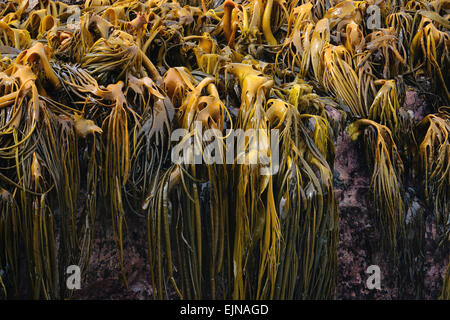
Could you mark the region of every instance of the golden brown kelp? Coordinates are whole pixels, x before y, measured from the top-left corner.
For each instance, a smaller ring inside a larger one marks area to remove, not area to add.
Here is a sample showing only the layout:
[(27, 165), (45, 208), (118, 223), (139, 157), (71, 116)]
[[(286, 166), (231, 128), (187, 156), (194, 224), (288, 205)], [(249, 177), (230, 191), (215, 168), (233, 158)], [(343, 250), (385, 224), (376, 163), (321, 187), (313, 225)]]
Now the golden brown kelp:
[(286, 96), (288, 102), (296, 108), (301, 113), (318, 115), (326, 118), (326, 113), (324, 104), (320, 96), (313, 92), (313, 87), (301, 79), (297, 78), (296, 77), (295, 81), (288, 83), (282, 87), (282, 90)]
[(361, 102), (361, 98), (358, 94), (359, 80), (357, 75), (352, 66), (352, 58), (350, 54), (344, 46), (337, 46), (327, 45), (323, 50), (321, 61), (323, 73), (321, 80), (322, 85), (328, 90), (330, 90), (338, 100), (342, 100), (350, 109), (352, 115), (356, 117), (367, 117), (368, 111)]
[(406, 50), (401, 41), (397, 37), (393, 28), (389, 28), (385, 29), (381, 29), (373, 32), (366, 36), (365, 44), (366, 42), (365, 48), (367, 51), (365, 59), (370, 59), (372, 67), (377, 74), (382, 76), (385, 79), (390, 79), (402, 74), (405, 68), (407, 55)]
[[(55, 67), (61, 80), (62, 85), (69, 95), (69, 101), (83, 107), (79, 114), (75, 113), (75, 129), (80, 137), (85, 138), (94, 133), (92, 140), (93, 144), (90, 154), (85, 157), (90, 158), (88, 165), (87, 189), (90, 193), (87, 200), (88, 211), (91, 222), (94, 220), (96, 207), (96, 187), (101, 185), (109, 201), (108, 205), (111, 211), (113, 226), (113, 234), (119, 250), (119, 260), (123, 268), (123, 240), (125, 220), (124, 202), (126, 198), (122, 190), (125, 188), (130, 174), (132, 149), (133, 145), (130, 141), (130, 137), (136, 137), (139, 122), (141, 118), (139, 113), (145, 111), (145, 104), (141, 110), (134, 110), (130, 108), (123, 90), (123, 82), (108, 85), (106, 88), (98, 85), (96, 80), (89, 75), (85, 70), (79, 67), (67, 65), (56, 66)], [(96, 179), (100, 173), (98, 167), (99, 162), (103, 163), (101, 174), (105, 177), (99, 185)], [(96, 125), (94, 121), (83, 117), (87, 116), (96, 118), (102, 125), (102, 129)], [(104, 139), (96, 139), (95, 134), (105, 131)], [(97, 156), (96, 144), (102, 153)], [(122, 275), (126, 285), (126, 278), (122, 268)], [(152, 82), (148, 79), (150, 87)], [(135, 90), (139, 89), (134, 85)]]
[[(183, 38), (186, 42), (181, 50), (187, 51), (191, 48), (195, 55), (196, 62), (199, 69), (206, 73), (213, 75), (219, 75), (219, 68), (224, 65), (227, 59), (222, 56), (220, 50), (216, 41), (211, 37), (209, 33), (205, 33), (201, 36), (190, 36)], [(198, 43), (192, 42), (190, 41), (198, 41)]]
[(422, 200), (414, 193), (418, 192), (412, 188), (408, 188), (403, 194), (405, 218), (404, 222), (406, 237), (402, 242), (402, 246), (400, 246), (398, 252), (399, 258), (397, 270), (398, 276), (398, 287), (400, 295), (408, 295), (420, 300), (424, 296), (425, 278), (425, 256), (424, 258), (425, 247), (426, 211)]
[(376, 90), (374, 82), (376, 79), (372, 65), (367, 57), (369, 56), (368, 52), (365, 49), (366, 44), (364, 35), (361, 27), (353, 21), (350, 21), (346, 26), (346, 33), (345, 48), (351, 53), (353, 61), (353, 65), (358, 78), (358, 94), (361, 101), (360, 103), (364, 110), (368, 110), (376, 94)]
[(9, 27), (9, 25), (2, 21), (0, 21), (0, 44), (4, 46), (12, 47), (21, 50), (27, 48), (30, 43), (31, 39), (29, 33), (25, 30), (18, 29)]
[(382, 235), (382, 241), (384, 248), (391, 252), (395, 258), (399, 239), (404, 239), (404, 218), (402, 192), (402, 182), (403, 164), (399, 154), (392, 134), (389, 128), (371, 120), (365, 119), (355, 121), (348, 127), (348, 131), (352, 139), (355, 140), (362, 135), (367, 147), (366, 152), (366, 158), (369, 163), (369, 168), (372, 168), (371, 189), (374, 205), (375, 217)]
[[(105, 89), (99, 92), (106, 107), (110, 108), (110, 112), (103, 121), (102, 129), (105, 133), (104, 152), (103, 156), (104, 166), (104, 179), (102, 183), (103, 189), (109, 197), (110, 203), (109, 202), (112, 218), (114, 239), (118, 245), (119, 251), (119, 258), (122, 270), (122, 276), (126, 287), (127, 285), (123, 264), (123, 239), (125, 222), (124, 199), (122, 189), (128, 180), (130, 171), (130, 154), (129, 129), (135, 127), (135, 114), (133, 110), (129, 108), (123, 90), (124, 83), (120, 81), (115, 84), (108, 85)], [(129, 126), (128, 121), (131, 122)]]
[(80, 182), (85, 188), (86, 195), (85, 200), (85, 206), (80, 220), (86, 221), (86, 223), (77, 227), (81, 231), (82, 237), (79, 241), (79, 246), (84, 255), (80, 256), (79, 263), (83, 271), (87, 268), (93, 243), (95, 221), (97, 210), (97, 191), (99, 188), (99, 181), (100, 169), (97, 149), (102, 145), (102, 139), (97, 135), (103, 133), (102, 129), (96, 125), (94, 121), (84, 117), (89, 116), (96, 115), (99, 109), (95, 108), (100, 89), (95, 79), (90, 76), (86, 71), (79, 67), (66, 64), (60, 65), (56, 64), (52, 66), (61, 82), (61, 85), (67, 95), (65, 97), (68, 103), (72, 104), (75, 109), (73, 115), (73, 127), (78, 138), (79, 148), (85, 150), (80, 155), (81, 162), (87, 163), (87, 166), (81, 166), (80, 170), (86, 173)]
[[(1, 141), (0, 156), (3, 161), (1, 176), (5, 187), (12, 188), (9, 193), (18, 193), (20, 210), (14, 212), (21, 214), (8, 222), (21, 221), (21, 229), (22, 237), (16, 237), (12, 243), (10, 238), (5, 244), (9, 252), (23, 243), (25, 247), (30, 293), (31, 297), (38, 298), (41, 294), (47, 298), (54, 298), (58, 297), (57, 285), (56, 281), (58, 274), (55, 269), (55, 261), (56, 249), (54, 236), (53, 215), (48, 207), (47, 192), (51, 185), (45, 182), (48, 178), (41, 164), (45, 160), (38, 143), (46, 143), (53, 144), (51, 121), (45, 102), (40, 99), (36, 84), (37, 78), (29, 67), (18, 64), (15, 64), (5, 72), (9, 78), (15, 85), (5, 89), (12, 92), (3, 97), (6, 104), (2, 107), (10, 110), (3, 119)], [(15, 202), (9, 201), (10, 205), (7, 209), (12, 215)], [(6, 228), (17, 229), (13, 224), (9, 224)], [(18, 58), (15, 63), (25, 61)], [(16, 86), (21, 89), (14, 90)], [(17, 278), (17, 274), (11, 278)]]
[[(180, 171), (173, 166), (162, 173), (159, 180), (156, 180), (153, 193), (148, 197), (147, 231), (148, 253), (152, 286), (156, 292), (153, 296), (154, 299), (162, 299), (167, 298), (168, 286), (167, 281), (170, 281), (179, 298), (183, 298), (190, 293), (186, 290), (182, 281), (182, 293), (175, 282), (173, 270), (178, 267), (173, 265), (172, 250), (172, 242), (170, 232), (172, 228), (178, 231), (178, 226), (174, 228), (173, 225), (179, 225), (176, 222), (170, 225), (169, 221), (169, 194), (176, 181), (180, 176)], [(184, 275), (182, 268), (179, 270), (183, 282)], [(178, 255), (182, 254), (178, 246), (177, 251)], [(177, 246), (181, 245), (177, 241)], [(191, 284), (194, 288), (196, 284)], [(188, 285), (190, 285), (186, 279)]]
[(345, 33), (345, 25), (350, 22), (353, 21), (360, 23), (363, 18), (363, 13), (361, 9), (363, 3), (345, 0), (341, 2), (337, 3), (329, 8), (323, 17), (329, 20), (331, 29), (336, 28), (337, 33), (341, 32), (341, 28)]
[[(59, 87), (60, 83), (49, 62), (45, 47), (38, 43), (31, 48), (22, 52), (11, 67), (5, 71), (3, 82), (8, 79), (11, 84), (2, 87), (9, 92), (5, 97), (3, 108), (10, 111), (3, 119), (1, 157), (4, 162), (1, 178), (18, 197), (17, 204), (21, 216), (15, 218), (21, 221), (20, 228), (21, 236), (15, 238), (16, 243), (5, 242), (9, 252), (17, 245), (24, 245), (29, 281), (28, 289), (32, 298), (57, 298), (64, 294), (64, 286), (58, 287), (64, 278), (66, 266), (77, 263), (82, 256), (80, 245), (79, 229), (85, 220), (77, 220), (77, 203), (79, 191), (80, 176), (76, 130), (69, 108), (40, 94), (38, 90), (45, 92), (44, 87)], [(59, 246), (56, 242), (55, 230), (57, 226), (61, 231)], [(9, 217), (9, 226), (13, 231), (15, 222)], [(57, 222), (54, 216), (55, 210), (60, 216)], [(58, 210), (51, 209), (58, 202)], [(13, 201), (8, 210), (14, 209)]]
[(270, 117), (272, 123), (281, 129), (281, 146), (280, 173), (277, 177), (276, 191), (277, 207), (279, 211), (281, 228), (283, 239), (281, 246), (281, 257), (275, 297), (279, 299), (317, 299), (332, 298), (334, 293), (337, 265), (336, 249), (338, 237), (338, 226), (339, 222), (337, 205), (334, 194), (332, 182), (332, 171), (326, 159), (333, 163), (334, 149), (330, 139), (330, 129), (326, 119), (313, 114), (300, 114), (294, 106), (286, 104), (280, 105), (273, 110), (277, 104), (273, 104), (267, 111), (275, 116)]
[(394, 29), (400, 42), (402, 43), (404, 47), (407, 47), (409, 40), (409, 36), (411, 32), (413, 17), (407, 12), (403, 8), (395, 11), (390, 14), (386, 17), (386, 26)]
[(450, 300), (450, 262), (447, 267), (446, 273), (444, 278), (444, 282), (441, 291), (441, 295), (440, 293), (439, 299), (446, 300)]
[(425, 75), (433, 80), (433, 86), (442, 86), (445, 94), (442, 98), (446, 101), (450, 101), (450, 94), (447, 87), (448, 83), (445, 73), (449, 68), (450, 62), (450, 55), (449, 50), (450, 36), (448, 32), (450, 25), (448, 18), (444, 18), (434, 11), (427, 11), (421, 10), (416, 13), (414, 21), (420, 21), (417, 26), (416, 32), (411, 39), (410, 50), (411, 58), (410, 60), (412, 68), (417, 71), (415, 72), (416, 76)]
[(279, 221), (276, 212), (273, 190), (273, 183), (271, 175), (262, 175), (261, 171), (267, 166), (271, 169), (270, 149), (271, 143), (270, 134), (265, 113), (266, 107), (266, 96), (273, 85), (273, 81), (254, 68), (252, 64), (230, 64), (228, 69), (237, 79), (241, 88), (240, 107), (236, 127), (254, 132), (251, 137), (241, 139), (237, 142), (238, 152), (235, 162), (234, 169), (237, 188), (233, 207), (236, 214), (236, 225), (234, 247), (234, 287), (233, 298), (240, 299), (249, 296), (257, 299), (274, 297), (276, 277), (278, 271), (280, 233)]
[[(294, 72), (296, 66), (299, 71), (299, 75), (302, 77), (306, 76), (309, 69), (311, 57), (310, 50), (311, 52), (311, 38), (313, 33), (314, 27), (312, 19), (312, 3), (307, 3), (303, 5), (292, 9), (288, 22), (288, 29), (290, 33), (286, 35), (281, 51), (277, 54), (281, 56), (283, 62), (289, 66)], [(277, 65), (281, 59), (277, 57), (276, 61)], [(287, 59), (287, 63), (283, 61)]]
[(329, 19), (321, 19), (316, 23), (312, 37), (311, 42), (311, 48), (310, 52), (311, 58), (311, 64), (313, 71), (313, 73), (318, 82), (321, 83), (323, 75), (323, 70), (324, 66), (321, 62), (322, 51), (327, 44), (329, 44), (330, 38), (330, 34)]
[[(300, 4), (302, 5), (311, 3), (313, 5), (313, 9), (312, 11), (315, 18), (315, 20), (319, 20), (323, 18), (328, 8), (326, 8), (332, 4), (332, 3), (328, 1), (320, 0), (316, 0), (312, 1), (308, 0), (303, 0), (298, 2), (299, 6)], [(294, 2), (293, 1), (292, 5), (296, 3)], [(289, 11), (292, 12), (292, 9)]]
[[(305, 187), (311, 193), (309, 198), (305, 198), (303, 189), (301, 197), (307, 216), (303, 229), (293, 229), (297, 256), (282, 263), (285, 269), (300, 271), (304, 278), (298, 281), (294, 271), (290, 274), (279, 274), (274, 262), (286, 248), (279, 237), (293, 225), (288, 222), (276, 234), (271, 230), (278, 225), (278, 215), (282, 213), (275, 182), (270, 176), (261, 175), (261, 168), (270, 168), (270, 153), (264, 123), (284, 123), (283, 112), (287, 105), (283, 100), (264, 98), (270, 88), (271, 80), (263, 76), (258, 66), (248, 62), (240, 64), (232, 64), (227, 71), (234, 75), (242, 89), (239, 101), (241, 108), (237, 120), (230, 123), (234, 129), (253, 129), (251, 117), (258, 113), (262, 123), (255, 128), (260, 128), (259, 135), (237, 143), (238, 153), (234, 161), (234, 176), (228, 178), (224, 165), (207, 163), (208, 146), (198, 142), (201, 137), (195, 124), (196, 119), (203, 129), (219, 129), (216, 138), (222, 136), (224, 110), (212, 78), (205, 78), (198, 83), (184, 68), (170, 69), (164, 77), (166, 90), (180, 111), (178, 118), (180, 127), (190, 129), (181, 142), (192, 147), (196, 144), (198, 152), (184, 155), (190, 159), (200, 155), (205, 164), (172, 166), (161, 177), (158, 190), (164, 190), (150, 198), (148, 222), (150, 256), (152, 261), (152, 278), (158, 290), (158, 297), (163, 298), (167, 289), (163, 275), (165, 270), (179, 270), (180, 281), (173, 282), (171, 271), (169, 277), (177, 293), (184, 298), (215, 297), (264, 297), (279, 298), (289, 296), (307, 298), (331, 297), (334, 291), (336, 259), (337, 211), (331, 184), (331, 172), (327, 160), (332, 164), (334, 155), (330, 128), (324, 116), (324, 109), (317, 95), (311, 94), (312, 88), (300, 81), (287, 88), (286, 92), (296, 107), (314, 114), (302, 115), (296, 112), (296, 121), (303, 131), (308, 147), (298, 140), (299, 148), (312, 148), (302, 161), (296, 155), (298, 170), (308, 163), (309, 169), (304, 171)], [(203, 180), (211, 187), (207, 194), (210, 200), (209, 214), (206, 218), (203, 213), (206, 208), (198, 202), (204, 187)], [(299, 232), (308, 233), (311, 227), (315, 235), (304, 243)], [(206, 244), (198, 238), (200, 228), (210, 242)], [(303, 121), (318, 124), (312, 130), (303, 125)], [(313, 253), (327, 251), (322, 259), (318, 260)], [(202, 277), (209, 277), (210, 283), (206, 285), (199, 282)], [(277, 286), (281, 280), (284, 284), (283, 294)], [(240, 188), (237, 193), (232, 187), (234, 180)], [(309, 162), (310, 152), (319, 159)], [(166, 236), (167, 230), (174, 230), (175, 236)], [(167, 251), (175, 246), (175, 257)], [(292, 216), (299, 218), (299, 213), (293, 209)], [(320, 234), (324, 241), (313, 240)], [(251, 188), (249, 184), (260, 185), (258, 189)], [(322, 291), (314, 292), (315, 286), (320, 286)], [(258, 165), (262, 158), (269, 160)], [(290, 183), (282, 190), (290, 190)], [(224, 154), (218, 158), (225, 162)], [(330, 214), (324, 214), (328, 210), (333, 210)], [(286, 280), (292, 276), (288, 285)]]
[[(181, 231), (186, 237), (195, 255), (186, 258), (193, 262), (191, 267), (182, 264), (183, 272), (186, 279), (194, 284), (191, 289), (184, 284), (188, 296), (195, 297), (210, 296), (216, 298), (218, 293), (219, 279), (218, 274), (223, 272), (223, 261), (225, 241), (225, 231), (227, 227), (227, 212), (225, 202), (226, 197), (220, 195), (226, 190), (227, 182), (227, 174), (224, 166), (225, 160), (223, 134), (226, 109), (219, 97), (218, 91), (213, 78), (207, 77), (200, 81), (182, 102), (178, 119), (180, 127), (186, 129), (189, 133), (181, 142), (191, 147), (190, 151), (183, 152), (183, 162), (179, 168), (188, 174), (182, 175), (183, 191), (190, 194), (182, 204), (183, 211), (187, 214), (180, 219)], [(203, 188), (202, 180), (210, 183), (209, 198), (210, 203), (208, 208), (204, 208), (200, 203), (200, 193)], [(202, 239), (204, 236), (202, 230), (206, 222), (211, 231), (206, 234), (210, 244), (204, 243)], [(208, 293), (203, 291), (205, 286), (201, 284), (202, 277), (208, 277), (210, 280)], [(212, 139), (216, 147), (214, 156), (208, 146)], [(209, 218), (202, 217), (204, 209), (209, 211)], [(188, 271), (190, 267), (194, 273), (191, 280)], [(202, 130), (210, 130), (208, 135), (203, 135)], [(205, 164), (199, 165), (198, 160)], [(227, 293), (223, 292), (224, 298)]]
[[(0, 191), (0, 210), (1, 214), (0, 219), (0, 231), (2, 235), (2, 241), (0, 241), (0, 268), (6, 273), (1, 276), (11, 280), (14, 291), (9, 294), (16, 296), (19, 294), (19, 247), (20, 241), (19, 241), (21, 225), (19, 208), (12, 195), (7, 190), (2, 188)], [(1, 282), (2, 287), (5, 291), (5, 295), (7, 295), (6, 288), (3, 282)]]
[(130, 71), (136, 77), (150, 76), (156, 81), (161, 81), (160, 75), (148, 57), (143, 54), (139, 48), (134, 42), (132, 36), (122, 31), (116, 31), (107, 39), (101, 38), (92, 45), (84, 56), (81, 61), (81, 66), (84, 68), (102, 84), (110, 83), (119, 80), (125, 80)]
[[(95, 218), (110, 212), (123, 276), (126, 280), (123, 242), (127, 218), (146, 223), (150, 277), (155, 298), (202, 298), (286, 298), (319, 299), (335, 297), (336, 253), (339, 218), (333, 185), (334, 133), (338, 133), (338, 122), (355, 121), (349, 128), (353, 137), (363, 136), (363, 147), (372, 177), (371, 190), (376, 225), (381, 231), (381, 241), (396, 257), (396, 272), (408, 270), (398, 277), (401, 296), (409, 281), (416, 283), (415, 294), (421, 296), (424, 271), (422, 256), (425, 212), (420, 207), (423, 199), (432, 207), (440, 226), (440, 233), (448, 237), (448, 109), (426, 116), (412, 133), (420, 114), (404, 108), (404, 83), (418, 85), (437, 107), (449, 97), (445, 72), (448, 67), (448, 7), (445, 1), (371, 1), (198, 0), (194, 1), (90, 0), (81, 5), (70, 5), (57, 1), (14, 0), (0, 6), (0, 217), (0, 294), (13, 298), (25, 294), (17, 289), (24, 288), (30, 298), (66, 298), (72, 293), (65, 288), (65, 269), (69, 263), (87, 267), (92, 246)], [(375, 31), (368, 21), (376, 4), (380, 9), (380, 24)], [(249, 130), (250, 135), (230, 146), (226, 137)], [(412, 184), (412, 171), (424, 190), (422, 200)], [(434, 97), (426, 82), (444, 91), (444, 96)], [(177, 129), (185, 130), (179, 141), (171, 141)], [(190, 147), (177, 157), (188, 162), (174, 160), (181, 145)], [(280, 165), (275, 164), (273, 148), (279, 148)], [(333, 119), (337, 108), (343, 119)], [(279, 130), (280, 135), (273, 140), (272, 130)], [(29, 281), (19, 276), (24, 271)]]
[(168, 157), (168, 152), (170, 145), (168, 138), (171, 132), (171, 124), (174, 114), (174, 107), (171, 101), (164, 91), (160, 89), (150, 78), (146, 78), (138, 79), (130, 76), (129, 85), (127, 92), (128, 99), (140, 116), (140, 120), (133, 134), (133, 146), (131, 164), (132, 170), (130, 184), (130, 191), (139, 200), (135, 207), (147, 207), (146, 199), (155, 193), (160, 171), (164, 162)]
[[(176, 163), (161, 174), (161, 179), (157, 179), (146, 201), (148, 208), (147, 223), (149, 242), (149, 252), (152, 263), (152, 280), (158, 291), (155, 297), (163, 298), (166, 292), (163, 268), (165, 268), (164, 254), (167, 258), (167, 266), (170, 280), (179, 297), (188, 298), (216, 297), (219, 279), (218, 274), (223, 272), (223, 259), (227, 224), (226, 211), (221, 195), (225, 189), (226, 177), (223, 165), (212, 163), (208, 156), (207, 143), (202, 143), (202, 130), (212, 129), (217, 135), (206, 139), (215, 139), (219, 144), (223, 130), (225, 110), (212, 77), (205, 78), (198, 83), (185, 70), (170, 69), (164, 77), (165, 87), (176, 104), (180, 103), (178, 118), (178, 127), (188, 132), (180, 137), (181, 141), (175, 146)], [(201, 181), (206, 179), (210, 184), (212, 189), (209, 194), (210, 206), (206, 208), (200, 203), (200, 193), (203, 188)], [(174, 260), (180, 277), (177, 285), (173, 276)], [(183, 100), (175, 96), (183, 86), (186, 94)], [(201, 280), (210, 277), (210, 283), (205, 286)], [(224, 155), (220, 152), (214, 156), (223, 160)], [(209, 209), (210, 217), (205, 217), (203, 211)], [(175, 247), (176, 256), (172, 257), (171, 247)], [(202, 239), (206, 234), (209, 242), (205, 243)], [(203, 231), (205, 224), (211, 233)], [(169, 230), (175, 231), (175, 236), (169, 235)], [(200, 156), (201, 163), (194, 162)], [(208, 94), (202, 95), (204, 88)], [(204, 287), (210, 289), (204, 293)], [(181, 82), (173, 82), (176, 78)], [(169, 211), (169, 202), (172, 209)], [(203, 160), (207, 165), (202, 165)], [(204, 252), (209, 252), (205, 257)]]
[(440, 232), (443, 236), (444, 243), (450, 241), (450, 218), (448, 205), (450, 197), (449, 189), (450, 179), (450, 115), (448, 107), (441, 107), (438, 113), (428, 115), (417, 125), (417, 137), (419, 145), (420, 166), (420, 170), (424, 175), (423, 185), (425, 194), (425, 198), (433, 208), (436, 220), (441, 229)]
[(263, 15), (262, 20), (262, 28), (265, 39), (269, 45), (273, 46), (278, 44), (278, 42), (274, 36), (279, 29), (283, 23), (283, 20), (286, 19), (289, 14), (287, 13), (284, 1), (270, 0), (265, 1), (265, 6)]
[[(163, 241), (166, 242), (167, 254), (169, 255), (168, 268), (169, 279), (174, 286), (177, 292), (179, 292), (173, 277), (172, 249), (169, 237), (168, 212), (168, 197), (169, 191), (167, 185), (172, 170), (164, 170), (163, 165), (170, 155), (168, 153), (170, 145), (169, 137), (171, 132), (171, 124), (174, 114), (174, 108), (171, 101), (164, 91), (160, 90), (150, 78), (138, 79), (131, 77), (127, 95), (133, 103), (142, 116), (133, 136), (132, 170), (129, 182), (127, 187), (133, 203), (132, 207), (139, 213), (144, 212), (147, 216), (147, 226), (148, 248), (151, 270), (152, 284), (156, 292), (154, 297), (164, 298), (166, 280), (162, 278), (162, 268), (163, 262), (162, 249)], [(163, 232), (165, 240), (160, 239)]]

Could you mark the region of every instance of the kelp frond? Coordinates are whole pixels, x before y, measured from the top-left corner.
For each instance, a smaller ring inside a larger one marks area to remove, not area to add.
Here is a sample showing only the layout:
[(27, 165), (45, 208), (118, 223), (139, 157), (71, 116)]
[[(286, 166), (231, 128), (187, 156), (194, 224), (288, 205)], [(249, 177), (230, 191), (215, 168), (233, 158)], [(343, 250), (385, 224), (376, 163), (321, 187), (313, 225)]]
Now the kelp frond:
[(404, 168), (390, 129), (385, 126), (371, 120), (365, 119), (361, 119), (352, 123), (348, 128), (349, 134), (354, 141), (360, 136), (362, 136), (367, 147), (366, 159), (369, 163), (369, 168), (372, 168), (371, 187), (371, 192), (373, 197), (375, 217), (382, 235), (383, 246), (395, 256), (399, 238), (403, 237), (404, 229), (403, 222), (404, 218), (402, 194), (402, 176)]
[(438, 113), (428, 115), (417, 125), (419, 148), (420, 164), (420, 168), (424, 175), (423, 185), (426, 199), (433, 207), (437, 222), (441, 227), (441, 232), (449, 241), (450, 219), (448, 204), (450, 196), (449, 192), (450, 176), (450, 115), (448, 107), (441, 107)]

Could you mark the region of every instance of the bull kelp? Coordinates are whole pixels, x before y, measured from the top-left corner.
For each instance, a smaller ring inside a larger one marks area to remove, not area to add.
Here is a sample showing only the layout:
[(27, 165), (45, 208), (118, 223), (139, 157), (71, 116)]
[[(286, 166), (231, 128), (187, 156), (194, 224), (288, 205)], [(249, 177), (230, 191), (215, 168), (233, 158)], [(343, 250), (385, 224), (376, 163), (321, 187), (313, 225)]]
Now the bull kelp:
[[(110, 222), (124, 284), (127, 289), (124, 242), (128, 219), (139, 219), (147, 232), (148, 274), (155, 299), (166, 299), (174, 293), (181, 299), (333, 299), (336, 292), (339, 234), (339, 202), (335, 194), (334, 165), (336, 136), (348, 133), (362, 153), (370, 178), (369, 197), (370, 216), (380, 236), (380, 244), (398, 276), (400, 292), (413, 284), (415, 297), (421, 298), (423, 277), (424, 212), (411, 202), (411, 186), (437, 224), (442, 248), (448, 248), (450, 237), (450, 125), (449, 92), (450, 2), (446, 0), (423, 1), (235, 0), (121, 0), (88, 0), (82, 4), (45, 0), (14, 0), (0, 6), (0, 298), (69, 299), (74, 292), (66, 287), (66, 268), (77, 264), (86, 272), (93, 246), (95, 228)], [(419, 121), (403, 106), (408, 85), (424, 95), (432, 110)], [(440, 298), (450, 298), (450, 275), (448, 269)], [(252, 132), (247, 138), (229, 143), (237, 132)], [(173, 156), (181, 153), (182, 162)], [(342, 114), (340, 122), (333, 115)]]

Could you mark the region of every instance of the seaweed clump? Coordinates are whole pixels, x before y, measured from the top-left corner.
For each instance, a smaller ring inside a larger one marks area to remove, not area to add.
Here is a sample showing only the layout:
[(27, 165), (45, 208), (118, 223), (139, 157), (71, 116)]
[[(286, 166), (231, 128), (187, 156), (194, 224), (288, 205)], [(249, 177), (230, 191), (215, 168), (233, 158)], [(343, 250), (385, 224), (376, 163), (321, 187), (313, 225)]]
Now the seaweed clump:
[[(182, 299), (331, 299), (335, 296), (339, 223), (338, 201), (334, 192), (335, 137), (340, 133), (329, 109), (340, 112), (351, 137), (358, 141), (371, 173), (370, 194), (371, 216), (381, 236), (381, 244), (403, 282), (423, 277), (423, 269), (404, 274), (400, 271), (422, 257), (422, 213), (411, 214), (407, 196), (411, 181), (415, 181), (439, 227), (443, 247), (450, 241), (449, 189), (450, 177), (449, 102), (448, 79), (444, 78), (449, 66), (449, 7), (447, 1), (384, 1), (377, 4), (377, 27), (367, 22), (373, 18), (375, 1), (348, 1), (212, 0), (186, 1), (90, 0), (79, 6), (51, 0), (34, 1), (16, 0), (0, 6), (0, 293), (5, 297), (60, 299), (73, 295), (65, 285), (66, 267), (76, 264), (86, 271), (94, 239), (94, 226), (110, 221), (126, 288), (127, 276), (124, 266), (124, 240), (130, 215), (143, 221), (147, 231), (149, 271), (155, 299), (166, 299), (172, 290)], [(427, 94), (434, 110), (418, 124), (404, 108), (405, 83)], [(252, 133), (230, 144), (228, 138), (239, 131)], [(441, 297), (449, 297), (448, 270)], [(415, 296), (422, 296), (418, 283)]]

